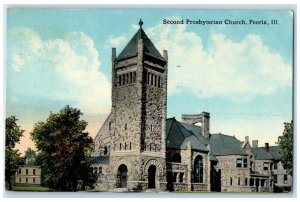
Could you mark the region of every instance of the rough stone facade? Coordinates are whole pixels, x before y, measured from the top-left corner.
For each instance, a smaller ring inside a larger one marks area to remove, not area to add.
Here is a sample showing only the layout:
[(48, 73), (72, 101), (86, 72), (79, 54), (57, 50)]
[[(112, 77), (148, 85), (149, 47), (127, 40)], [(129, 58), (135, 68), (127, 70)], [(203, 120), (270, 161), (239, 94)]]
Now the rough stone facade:
[[(181, 116), (183, 122), (178, 122), (175, 118), (167, 119), (167, 73), (168, 56), (165, 50), (161, 56), (141, 27), (117, 58), (116, 49), (112, 48), (112, 107), (111, 112), (99, 131), (95, 139), (95, 145), (91, 160), (91, 167), (98, 178), (95, 184), (95, 189), (112, 190), (121, 188), (127, 191), (142, 191), (148, 189), (153, 189), (159, 191), (211, 191), (244, 192), (268, 192), (273, 191), (274, 185), (273, 173), (274, 161), (278, 162), (278, 158), (273, 158), (271, 154), (261, 148), (257, 148), (258, 142), (254, 141), (251, 148), (248, 137), (242, 142), (231, 136), (220, 134), (210, 134), (209, 125), (210, 114), (206, 112), (199, 114)], [(291, 184), (290, 178), (285, 177), (285, 173), (277, 170), (278, 182), (284, 176), (284, 182)]]
[[(166, 168), (164, 126), (165, 128), (164, 120), (166, 115), (167, 61), (167, 53), (165, 50), (163, 59), (158, 59), (150, 55), (146, 54), (144, 50), (146, 41), (142, 37), (137, 39), (137, 54), (119, 59), (116, 58), (116, 49), (112, 50), (112, 111), (100, 130), (95, 140), (95, 148), (92, 156), (105, 156), (108, 158), (107, 165), (103, 165), (101, 176), (99, 176), (96, 186), (100, 188), (112, 189), (117, 188), (125, 188), (129, 190), (144, 190), (148, 188), (154, 188), (160, 190), (166, 190)], [(96, 163), (91, 166), (99, 167)], [(106, 166), (105, 172), (103, 170)]]

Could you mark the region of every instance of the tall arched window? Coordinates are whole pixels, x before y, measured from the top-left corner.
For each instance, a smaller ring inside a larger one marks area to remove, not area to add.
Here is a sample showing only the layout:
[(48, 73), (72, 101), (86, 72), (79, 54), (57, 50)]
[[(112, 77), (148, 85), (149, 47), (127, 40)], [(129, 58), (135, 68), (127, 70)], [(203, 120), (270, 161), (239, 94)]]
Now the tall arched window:
[(125, 78), (126, 80), (125, 75), (124, 73), (122, 76), (123, 80), (122, 78), (122, 85), (125, 85)]
[(136, 72), (133, 72), (133, 83), (137, 82), (136, 81)]
[(201, 157), (200, 155), (196, 157), (194, 161), (194, 182), (197, 183), (203, 183), (203, 160), (202, 155)]
[(155, 75), (151, 74), (151, 87), (153, 85), (154, 81), (154, 76)]
[(107, 146), (104, 146), (103, 153), (105, 155), (109, 154), (108, 153), (108, 149)]
[(132, 83), (132, 72), (130, 72), (130, 81), (128, 82)]
[(161, 86), (161, 79), (162, 78), (158, 77), (158, 88), (162, 87)]

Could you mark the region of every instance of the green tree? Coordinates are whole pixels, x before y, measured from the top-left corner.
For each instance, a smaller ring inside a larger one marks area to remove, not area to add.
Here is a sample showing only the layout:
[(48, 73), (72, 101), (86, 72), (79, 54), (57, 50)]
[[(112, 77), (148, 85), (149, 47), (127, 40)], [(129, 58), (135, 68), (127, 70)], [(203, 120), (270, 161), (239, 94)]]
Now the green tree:
[(19, 125), (18, 127), (17, 123), (17, 119), (13, 116), (9, 116), (11, 117), (6, 118), (6, 124), (5, 129), (6, 133), (5, 146), (5, 180), (9, 190), (12, 190), (12, 178), (15, 174), (16, 173), (17, 165), (21, 163), (22, 161), (20, 154), (17, 149), (14, 149), (15, 145), (15, 144), (20, 142), (20, 139), (23, 135), (24, 130), (21, 130)]
[(57, 190), (64, 191), (70, 190), (75, 191), (77, 190), (77, 185), (78, 181), (81, 177), (80, 175), (82, 168), (82, 163), (89, 154), (92, 148), (93, 142), (92, 138), (88, 136), (88, 132), (84, 132), (88, 122), (79, 119), (82, 114), (80, 110), (66, 106), (56, 114), (51, 112), (49, 116), (45, 122), (40, 122), (36, 123), (32, 132), (31, 136), (35, 144), (38, 151), (37, 163), (42, 167), (44, 180), (46, 185)]
[(279, 141), (278, 142), (280, 149), (281, 159), (280, 159), (284, 166), (287, 170), (290, 175), (292, 175), (293, 171), (293, 121), (289, 122), (285, 122), (284, 124), (284, 128), (283, 135), (278, 138)]

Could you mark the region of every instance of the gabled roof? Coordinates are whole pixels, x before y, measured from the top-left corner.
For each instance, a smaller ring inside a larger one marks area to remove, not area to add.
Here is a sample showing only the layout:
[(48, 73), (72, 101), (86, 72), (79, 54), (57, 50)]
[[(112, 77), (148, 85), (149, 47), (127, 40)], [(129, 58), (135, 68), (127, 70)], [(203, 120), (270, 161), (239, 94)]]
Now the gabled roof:
[(161, 60), (165, 60), (164, 59), (151, 41), (146, 34), (142, 28), (140, 28), (137, 32), (125, 47), (116, 59), (118, 60), (133, 56), (137, 54), (137, 47), (138, 39), (143, 39), (143, 45), (144, 53), (148, 55), (152, 56)]
[(257, 160), (273, 160), (274, 158), (271, 154), (266, 151), (264, 147), (255, 147), (257, 148), (252, 148), (251, 151), (254, 155), (254, 158)]
[(186, 148), (186, 144), (190, 143), (191, 144), (191, 148), (194, 149), (204, 151), (208, 151), (208, 150), (204, 144), (206, 144), (204, 142), (199, 139), (199, 137), (190, 130), (187, 129), (183, 124), (184, 123), (179, 122), (174, 118), (169, 118), (171, 119), (167, 119), (166, 125), (167, 133), (167, 146), (168, 148), (177, 149), (184, 149)]
[(241, 141), (240, 141), (236, 138), (234, 136), (230, 136), (219, 133), (220, 134), (211, 134), (209, 141), (211, 146), (211, 150), (213, 154), (213, 155), (217, 156), (234, 155), (246, 155), (245, 151), (241, 148)]

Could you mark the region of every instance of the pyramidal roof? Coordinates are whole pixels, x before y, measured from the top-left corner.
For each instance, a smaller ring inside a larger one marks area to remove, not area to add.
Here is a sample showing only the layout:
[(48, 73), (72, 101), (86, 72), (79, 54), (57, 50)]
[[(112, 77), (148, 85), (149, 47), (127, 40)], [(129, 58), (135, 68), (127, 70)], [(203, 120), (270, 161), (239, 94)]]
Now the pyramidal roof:
[(165, 60), (164, 59), (157, 49), (156, 49), (154, 45), (148, 37), (142, 28), (142, 21), (140, 21), (140, 28), (137, 32), (129, 42), (123, 50), (116, 59), (118, 60), (121, 59), (129, 57), (131, 57), (137, 54), (137, 47), (138, 41), (139, 39), (143, 39), (143, 49), (146, 54), (157, 58), (163, 60)]

